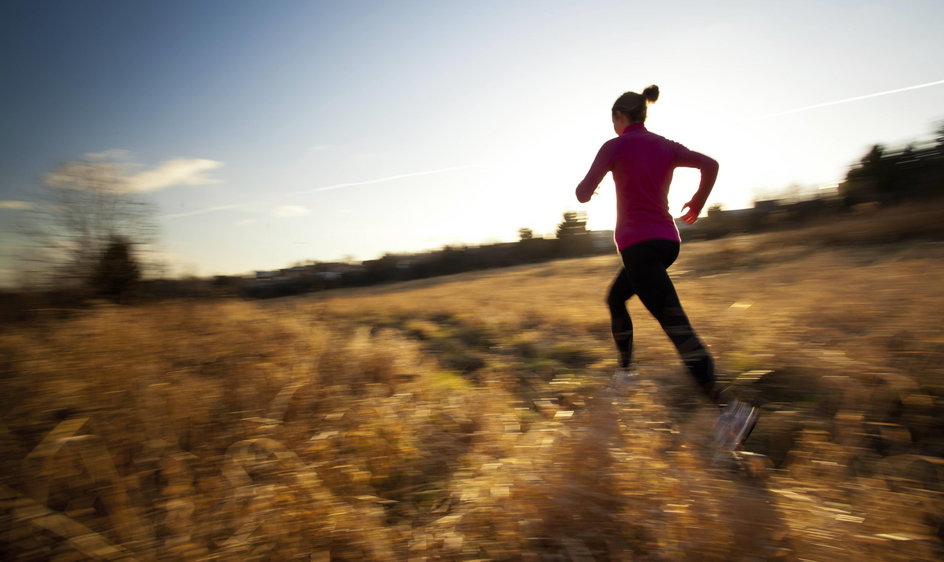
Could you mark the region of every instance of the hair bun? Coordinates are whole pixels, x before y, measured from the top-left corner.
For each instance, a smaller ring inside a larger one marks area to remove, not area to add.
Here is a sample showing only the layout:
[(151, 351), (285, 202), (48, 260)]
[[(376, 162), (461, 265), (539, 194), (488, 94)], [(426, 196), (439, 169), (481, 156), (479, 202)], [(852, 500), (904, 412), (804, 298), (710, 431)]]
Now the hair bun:
[(650, 85), (644, 89), (642, 93), (642, 97), (646, 99), (648, 103), (653, 103), (657, 101), (659, 96), (659, 87), (656, 85)]

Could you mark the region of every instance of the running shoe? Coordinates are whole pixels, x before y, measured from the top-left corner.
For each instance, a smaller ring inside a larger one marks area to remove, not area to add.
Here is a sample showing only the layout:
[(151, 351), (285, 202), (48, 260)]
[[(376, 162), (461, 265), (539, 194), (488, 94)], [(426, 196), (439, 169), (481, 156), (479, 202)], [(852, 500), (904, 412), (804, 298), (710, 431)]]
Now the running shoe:
[(725, 406), (718, 418), (715, 429), (716, 444), (720, 450), (735, 451), (750, 434), (756, 424), (757, 416), (757, 409), (749, 404), (735, 399)]
[(612, 386), (617, 389), (626, 389), (632, 387), (639, 379), (639, 373), (633, 369), (627, 368), (618, 368), (612, 377), (611, 382)]

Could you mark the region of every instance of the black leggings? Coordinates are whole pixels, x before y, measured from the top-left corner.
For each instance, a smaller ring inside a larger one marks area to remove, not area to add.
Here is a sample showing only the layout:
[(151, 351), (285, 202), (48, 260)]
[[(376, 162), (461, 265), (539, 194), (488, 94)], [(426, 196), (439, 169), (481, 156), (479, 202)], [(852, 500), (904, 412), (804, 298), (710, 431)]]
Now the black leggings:
[(627, 368), (631, 362), (633, 347), (633, 326), (625, 303), (634, 295), (638, 295), (644, 305), (660, 324), (676, 348), (680, 356), (703, 392), (716, 401), (714, 367), (712, 357), (693, 329), (682, 307), (667, 269), (679, 255), (679, 242), (663, 239), (650, 239), (622, 249), (621, 255), (624, 266), (611, 285), (607, 298), (607, 304), (610, 311), (613, 335), (620, 357), (620, 367)]

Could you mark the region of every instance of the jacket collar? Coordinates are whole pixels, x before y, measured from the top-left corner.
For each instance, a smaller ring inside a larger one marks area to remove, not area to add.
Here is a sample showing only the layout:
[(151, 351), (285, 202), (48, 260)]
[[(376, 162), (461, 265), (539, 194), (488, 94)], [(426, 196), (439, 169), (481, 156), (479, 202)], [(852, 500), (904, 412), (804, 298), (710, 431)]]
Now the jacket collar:
[(631, 131), (641, 130), (646, 131), (644, 123), (640, 122), (632, 123), (625, 128), (621, 134), (625, 134)]

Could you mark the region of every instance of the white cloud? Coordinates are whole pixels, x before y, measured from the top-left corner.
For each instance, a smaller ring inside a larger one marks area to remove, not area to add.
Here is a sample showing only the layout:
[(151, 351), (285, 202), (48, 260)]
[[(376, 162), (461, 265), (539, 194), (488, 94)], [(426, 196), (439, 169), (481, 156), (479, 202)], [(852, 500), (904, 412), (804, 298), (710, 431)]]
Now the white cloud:
[(88, 160), (100, 161), (105, 160), (121, 160), (121, 161), (130, 159), (131, 154), (130, 151), (123, 149), (111, 149), (96, 153), (87, 153), (83, 156)]
[(120, 162), (116, 160), (127, 155), (127, 151), (110, 150), (105, 152), (85, 154), (85, 161), (68, 162), (44, 176), (45, 182), (51, 186), (61, 188), (93, 191), (98, 190), (116, 193), (147, 192), (178, 185), (198, 185), (218, 183), (218, 179), (211, 177), (206, 173), (223, 165), (223, 162), (198, 158), (178, 158), (165, 161), (151, 169), (132, 173), (131, 169), (140, 167), (136, 163), (128, 161)]
[(318, 145), (314, 145), (309, 147), (308, 150), (311, 152), (318, 152), (326, 150), (329, 148), (329, 145), (324, 144), (320, 144)]
[(245, 226), (249, 226), (258, 222), (258, 220), (256, 219), (243, 219), (236, 222), (236, 226), (240, 226), (241, 227)]
[(82, 161), (67, 162), (44, 176), (44, 183), (57, 188), (93, 191), (120, 192), (127, 190), (125, 177), (126, 165), (113, 162), (88, 160)]
[(178, 158), (165, 161), (154, 168), (132, 175), (127, 178), (128, 191), (143, 192), (152, 191), (172, 186), (187, 185), (200, 185), (218, 183), (218, 179), (210, 177), (205, 173), (224, 165), (218, 161), (197, 158), (191, 159)]
[(35, 205), (32, 203), (25, 201), (5, 200), (7, 201), (0, 201), (0, 210), (6, 209), (7, 210), (27, 210), (33, 208)]
[(296, 205), (285, 205), (277, 208), (273, 210), (272, 214), (277, 217), (284, 218), (302, 216), (310, 214), (310, 210), (304, 207)]

